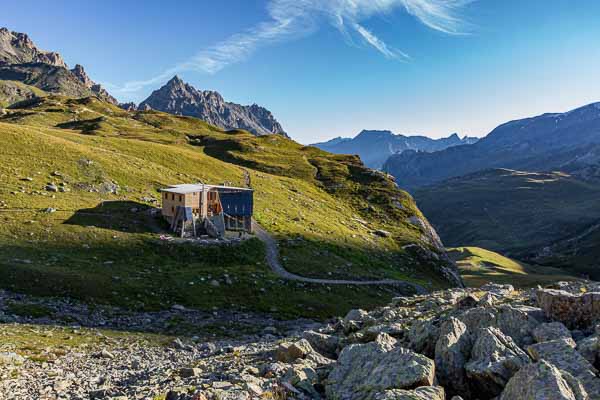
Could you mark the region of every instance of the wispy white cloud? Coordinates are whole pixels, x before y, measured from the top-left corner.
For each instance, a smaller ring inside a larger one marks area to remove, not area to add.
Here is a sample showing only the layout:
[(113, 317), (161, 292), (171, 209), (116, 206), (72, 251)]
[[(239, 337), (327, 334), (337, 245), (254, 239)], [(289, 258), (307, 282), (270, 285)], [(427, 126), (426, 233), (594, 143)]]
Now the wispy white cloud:
[(248, 59), (258, 49), (264, 46), (314, 33), (323, 24), (332, 25), (340, 31), (347, 42), (355, 44), (355, 37), (359, 38), (361, 42), (373, 48), (387, 58), (399, 60), (409, 60), (410, 56), (389, 45), (361, 23), (373, 17), (387, 15), (397, 10), (402, 9), (430, 28), (446, 34), (462, 34), (465, 24), (459, 13), (465, 6), (476, 0), (270, 0), (267, 6), (270, 19), (201, 51), (188, 60), (168, 69), (152, 78), (145, 80), (127, 82), (122, 86), (106, 84), (107, 88), (118, 95), (130, 96), (144, 88), (165, 81), (175, 74), (187, 71), (196, 71), (212, 74), (216, 73), (228, 66)]
[(355, 24), (355, 28), (358, 33), (363, 37), (366, 42), (372, 46), (381, 53), (387, 58), (394, 59), (403, 59), (407, 60), (411, 58), (406, 54), (396, 49), (389, 48), (387, 44), (380, 39), (367, 29), (359, 24)]

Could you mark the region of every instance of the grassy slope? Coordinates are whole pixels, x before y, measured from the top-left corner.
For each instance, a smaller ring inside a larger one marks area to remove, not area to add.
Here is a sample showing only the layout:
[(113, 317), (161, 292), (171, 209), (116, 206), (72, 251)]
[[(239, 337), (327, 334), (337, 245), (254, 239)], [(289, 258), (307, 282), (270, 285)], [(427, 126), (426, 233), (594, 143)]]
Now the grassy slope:
[(461, 247), (449, 249), (449, 255), (456, 262), (466, 286), (477, 287), (489, 282), (502, 283), (509, 283), (519, 287), (531, 287), (539, 284), (542, 285), (551, 283), (561, 280), (571, 280), (575, 278), (566, 274), (560, 269), (533, 266), (503, 256), (497, 253), (484, 249), (476, 247)]
[(0, 108), (7, 107), (14, 103), (35, 97), (41, 97), (46, 95), (46, 92), (33, 86), (30, 86), (18, 81), (10, 81), (0, 80)]
[[(377, 277), (407, 279), (439, 287), (446, 285), (429, 266), (403, 251), (401, 245), (420, 241), (421, 232), (403, 221), (410, 215), (421, 215), (408, 195), (394, 188), (386, 178), (368, 173), (353, 158), (334, 156), (279, 137), (256, 137), (244, 132), (227, 133), (194, 119), (153, 112), (129, 113), (94, 99), (73, 100), (52, 96), (0, 118), (0, 201), (0, 286), (45, 295), (69, 295), (85, 299), (142, 308), (158, 308), (180, 303), (201, 308), (232, 307), (278, 312), (286, 316), (304, 315), (320, 317), (342, 313), (352, 306), (377, 304), (389, 299), (389, 292), (375, 288), (325, 287), (282, 282), (263, 264), (264, 250), (261, 243), (252, 239), (237, 249), (211, 248), (160, 242), (158, 232), (164, 228), (160, 219), (147, 215), (142, 197), (158, 197), (156, 189), (167, 184), (198, 181), (242, 185), (246, 169), (256, 190), (256, 219), (281, 240), (286, 269), (312, 276), (341, 276), (362, 279)], [(72, 191), (52, 194), (43, 190), (48, 182), (63, 183)], [(95, 192), (110, 181), (119, 184), (119, 194)], [(379, 238), (372, 234), (373, 229), (387, 229), (394, 238)], [(48, 206), (58, 210), (54, 213), (43, 213)], [(218, 288), (209, 283), (214, 279), (221, 281)], [(231, 276), (232, 284), (226, 284), (224, 274)]]
[[(436, 228), (445, 244), (449, 246), (475, 246), (508, 253), (517, 256), (524, 255), (532, 250), (538, 251), (549, 244), (575, 236), (600, 219), (600, 185), (592, 182), (586, 182), (562, 173), (536, 173), (505, 170), (492, 170), (450, 180), (435, 186), (420, 189), (415, 194), (418, 204)], [(593, 272), (594, 264), (570, 257), (564, 257), (558, 262), (545, 261), (555, 266), (573, 268), (574, 272)], [(586, 253), (591, 260), (600, 253), (598, 250)]]

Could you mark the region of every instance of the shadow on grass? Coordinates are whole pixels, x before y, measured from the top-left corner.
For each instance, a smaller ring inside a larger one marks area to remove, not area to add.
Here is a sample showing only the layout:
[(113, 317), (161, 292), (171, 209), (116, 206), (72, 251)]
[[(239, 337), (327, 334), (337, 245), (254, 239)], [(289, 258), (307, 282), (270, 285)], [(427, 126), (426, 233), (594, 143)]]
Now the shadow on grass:
[(88, 227), (92, 226), (107, 229), (130, 233), (159, 233), (168, 231), (168, 225), (160, 216), (160, 210), (143, 203), (132, 201), (103, 201), (93, 208), (81, 209), (77, 211), (68, 219), (63, 223), (69, 225), (75, 225)]
[[(93, 239), (93, 230), (87, 238), (59, 243), (25, 243), (3, 246), (5, 251), (0, 257), (0, 287), (15, 293), (23, 293), (41, 297), (71, 298), (89, 304), (117, 306), (126, 313), (140, 314), (168, 310), (176, 303), (209, 314), (217, 309), (226, 313), (232, 311), (259, 313), (285, 319), (305, 318), (322, 319), (342, 315), (352, 308), (370, 308), (388, 303), (394, 296), (406, 294), (393, 287), (360, 287), (349, 285), (332, 286), (285, 281), (273, 273), (265, 262), (265, 250), (262, 242), (254, 238), (238, 244), (201, 246), (188, 243), (166, 242), (144, 235), (136, 235), (125, 239)], [(166, 332), (182, 328), (190, 321), (175, 321), (164, 326)], [(144, 329), (124, 323), (123, 329)], [(90, 326), (86, 322), (75, 320), (77, 324)]]

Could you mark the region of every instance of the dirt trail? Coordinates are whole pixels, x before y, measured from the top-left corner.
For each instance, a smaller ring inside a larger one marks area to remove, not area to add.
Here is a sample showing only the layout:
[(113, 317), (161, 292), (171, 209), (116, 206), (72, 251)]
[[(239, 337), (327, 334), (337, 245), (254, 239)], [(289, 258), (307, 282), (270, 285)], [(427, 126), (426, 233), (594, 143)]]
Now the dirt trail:
[(422, 286), (411, 282), (395, 280), (368, 280), (362, 281), (352, 280), (324, 279), (304, 277), (287, 271), (281, 264), (279, 258), (279, 252), (276, 240), (257, 223), (253, 220), (253, 229), (256, 236), (266, 245), (266, 260), (274, 273), (285, 279), (290, 280), (311, 283), (330, 285), (391, 285), (414, 290), (418, 293), (427, 293), (427, 290)]

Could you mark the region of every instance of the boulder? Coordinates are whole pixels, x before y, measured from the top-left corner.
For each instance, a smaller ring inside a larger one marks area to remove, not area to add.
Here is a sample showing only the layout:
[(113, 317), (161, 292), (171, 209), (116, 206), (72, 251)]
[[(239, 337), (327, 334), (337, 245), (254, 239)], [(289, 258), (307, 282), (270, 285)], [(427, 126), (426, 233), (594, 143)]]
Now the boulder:
[(343, 320), (345, 322), (349, 322), (351, 321), (362, 322), (369, 317), (369, 313), (361, 309), (354, 309), (349, 311), (346, 315)]
[(539, 361), (541, 362), (529, 364), (520, 369), (509, 381), (503, 391), (498, 400), (542, 400), (546, 399), (559, 400), (588, 400), (589, 398), (584, 388), (578, 380), (568, 373), (560, 370), (555, 366), (545, 361)]
[(577, 342), (576, 347), (577, 352), (583, 356), (588, 362), (598, 368), (600, 367), (600, 338), (597, 336), (591, 336), (581, 340)]
[(534, 329), (533, 333), (533, 337), (535, 341), (539, 343), (542, 342), (560, 339), (572, 339), (571, 333), (568, 329), (563, 323), (559, 322), (553, 322), (549, 323), (543, 323)]
[(539, 289), (536, 294), (538, 304), (544, 312), (547, 318), (564, 323), (569, 329), (584, 328), (589, 326), (600, 319), (600, 293), (590, 292), (592, 293), (574, 294), (562, 290), (548, 289)]
[(493, 295), (500, 297), (505, 297), (509, 295), (514, 291), (514, 287), (509, 284), (498, 284), (490, 282), (481, 286), (479, 289), (487, 292)]
[(465, 370), (465, 365), (470, 355), (472, 344), (472, 339), (467, 330), (466, 325), (456, 318), (452, 317), (443, 323), (440, 329), (440, 335), (435, 348), (435, 354), (436, 376), (440, 384), (451, 394), (459, 393), (464, 394), (469, 393)]
[(369, 314), (365, 311), (361, 309), (354, 309), (349, 311), (345, 317), (340, 321), (340, 325), (346, 334), (357, 331), (362, 327), (364, 322), (369, 319)]
[(443, 388), (439, 386), (423, 386), (413, 390), (393, 389), (380, 393), (375, 396), (375, 400), (445, 400), (445, 393)]
[(477, 332), (480, 328), (495, 327), (501, 330), (505, 335), (509, 336), (520, 346), (531, 344), (533, 340), (532, 335), (533, 331), (540, 323), (541, 310), (534, 307), (504, 305), (496, 309), (489, 307), (478, 307), (467, 310), (457, 318), (466, 325), (469, 332)]
[(306, 358), (307, 355), (314, 351), (312, 347), (306, 339), (302, 339), (298, 341), (293, 343), (288, 342), (282, 343), (277, 347), (276, 353), (276, 360), (283, 362), (293, 362), (294, 360)]
[(598, 372), (585, 358), (574, 349), (575, 343), (570, 339), (557, 340), (539, 343), (529, 346), (527, 350), (531, 357), (537, 361), (544, 360), (552, 364), (562, 371), (567, 372), (579, 380), (589, 395), (591, 399), (600, 399), (600, 380), (596, 375)]
[(530, 362), (530, 360), (526, 353), (518, 347), (511, 337), (505, 335), (497, 328), (490, 327), (484, 328), (479, 331), (471, 352), (471, 360), (466, 364), (465, 369), (471, 387), (475, 393), (482, 397), (491, 398), (499, 395), (510, 378), (524, 365)]
[(295, 364), (292, 368), (288, 369), (282, 379), (284, 382), (288, 382), (296, 388), (306, 393), (312, 397), (309, 398), (318, 398), (320, 397), (314, 386), (318, 381), (318, 377), (317, 373), (313, 368), (299, 364)]
[(436, 320), (425, 320), (423, 321), (418, 321), (413, 324), (408, 334), (409, 347), (414, 351), (425, 355), (431, 358), (435, 357), (435, 346), (439, 337), (439, 322)]
[(307, 340), (314, 349), (321, 354), (327, 357), (332, 358), (337, 358), (337, 349), (340, 343), (340, 338), (333, 335), (329, 335), (313, 331), (305, 331), (303, 334), (303, 338)]
[(341, 352), (327, 379), (326, 392), (327, 398), (341, 400), (354, 400), (373, 399), (376, 395), (389, 389), (412, 389), (421, 386), (432, 386), (435, 373), (435, 365), (431, 359), (407, 349), (395, 346), (395, 340), (385, 334), (381, 334), (374, 342), (363, 344), (355, 344), (345, 347)]

